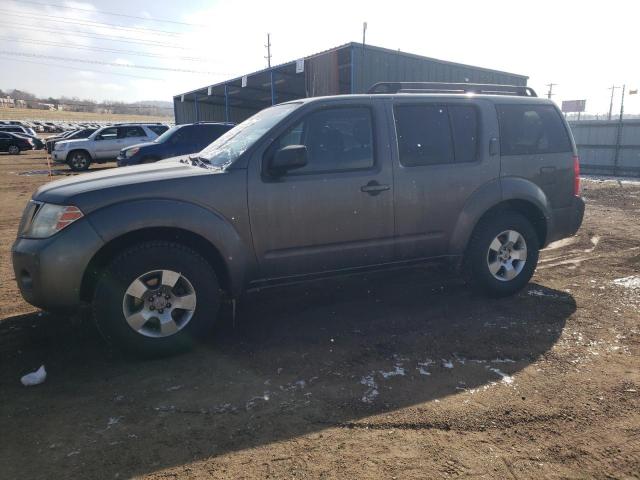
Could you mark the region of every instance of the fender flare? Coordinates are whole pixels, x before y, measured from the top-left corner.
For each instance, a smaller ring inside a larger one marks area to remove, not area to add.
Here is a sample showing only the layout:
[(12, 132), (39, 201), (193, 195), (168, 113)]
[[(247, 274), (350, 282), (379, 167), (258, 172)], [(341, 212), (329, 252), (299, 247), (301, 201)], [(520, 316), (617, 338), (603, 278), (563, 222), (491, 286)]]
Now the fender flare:
[(551, 231), (552, 214), (549, 200), (539, 186), (528, 180), (520, 177), (503, 177), (486, 183), (476, 190), (466, 201), (453, 230), (449, 244), (449, 253), (453, 255), (463, 255), (475, 227), (484, 214), (503, 203), (514, 200), (527, 202), (537, 208), (545, 219), (547, 231)]
[(237, 296), (243, 289), (247, 272), (253, 266), (251, 250), (229, 221), (217, 212), (196, 204), (177, 200), (159, 199), (143, 199), (115, 203), (92, 212), (86, 217), (106, 245), (122, 236), (151, 228), (171, 228), (180, 229), (199, 236), (208, 242), (219, 254), (226, 267), (229, 277), (230, 289), (233, 296)]

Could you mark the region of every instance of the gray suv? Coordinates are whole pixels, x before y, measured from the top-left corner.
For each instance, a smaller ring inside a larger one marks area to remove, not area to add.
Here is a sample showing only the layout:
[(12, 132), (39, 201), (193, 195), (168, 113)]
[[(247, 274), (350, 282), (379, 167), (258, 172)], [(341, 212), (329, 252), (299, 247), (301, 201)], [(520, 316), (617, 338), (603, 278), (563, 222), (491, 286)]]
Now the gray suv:
[(581, 224), (585, 206), (579, 195), (579, 164), (570, 129), (553, 102), (539, 98), (527, 87), (473, 85), (384, 83), (375, 86), (369, 94), (304, 99), (269, 107), (235, 127), (196, 155), (57, 181), (40, 187), (26, 207), (12, 253), (16, 279), (26, 301), (48, 310), (73, 310), (91, 304), (94, 318), (104, 337), (123, 349), (147, 355), (161, 355), (184, 349), (206, 334), (215, 322), (221, 301), (237, 299), (245, 289), (302, 281), (325, 276), (409, 265), (436, 259), (449, 260), (469, 277), (473, 285), (493, 297), (513, 294), (526, 286), (536, 267), (539, 250), (552, 241), (573, 235)]

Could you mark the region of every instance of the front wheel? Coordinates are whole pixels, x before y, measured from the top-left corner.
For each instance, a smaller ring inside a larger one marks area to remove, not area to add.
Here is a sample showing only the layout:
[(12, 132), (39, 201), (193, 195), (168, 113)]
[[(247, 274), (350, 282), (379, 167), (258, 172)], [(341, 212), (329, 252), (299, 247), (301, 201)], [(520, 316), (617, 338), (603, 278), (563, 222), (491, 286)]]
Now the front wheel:
[(94, 295), (93, 314), (98, 328), (107, 341), (124, 350), (137, 355), (151, 357), (163, 356), (187, 350), (199, 339), (205, 337), (213, 325), (219, 308), (220, 298), (219, 284), (214, 269), (197, 253), (184, 245), (168, 242), (145, 242), (129, 248), (116, 257), (100, 275)]
[(18, 146), (14, 145), (10, 145), (8, 148), (8, 153), (12, 155), (16, 155), (20, 154), (20, 149)]
[(492, 296), (498, 297), (512, 295), (521, 290), (530, 280), (537, 265), (539, 253), (539, 239), (530, 221), (520, 214), (509, 211), (501, 211), (481, 221), (474, 231), (467, 253), (467, 261), (470, 271), (473, 284), (482, 291)]
[(74, 171), (85, 171), (90, 167), (91, 159), (87, 153), (82, 151), (73, 151), (69, 153), (67, 158), (67, 162), (70, 168)]

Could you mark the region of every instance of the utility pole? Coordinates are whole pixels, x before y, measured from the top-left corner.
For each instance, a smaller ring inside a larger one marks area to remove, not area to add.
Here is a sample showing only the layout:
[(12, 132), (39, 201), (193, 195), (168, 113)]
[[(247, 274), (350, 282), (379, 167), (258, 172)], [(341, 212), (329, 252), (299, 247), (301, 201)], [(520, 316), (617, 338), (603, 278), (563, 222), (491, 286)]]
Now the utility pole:
[(265, 46), (267, 49), (267, 56), (263, 57), (266, 59), (267, 59), (268, 64), (268, 68), (272, 67), (271, 66), (271, 50), (270, 33), (267, 33), (267, 43)]
[(613, 85), (608, 89), (611, 90), (610, 106), (608, 114), (608, 120), (611, 120), (612, 114), (613, 102), (615, 90), (616, 89), (620, 87)]
[(548, 99), (551, 99), (553, 95), (552, 91), (554, 86), (558, 86), (558, 84), (554, 83), (546, 84), (549, 88), (547, 94)]
[(625, 95), (626, 85), (622, 86), (621, 102), (619, 118), (617, 127), (616, 144), (615, 148), (614, 167), (614, 175), (618, 173), (618, 166), (620, 154), (622, 135), (623, 124), (624, 106), (624, 99)]

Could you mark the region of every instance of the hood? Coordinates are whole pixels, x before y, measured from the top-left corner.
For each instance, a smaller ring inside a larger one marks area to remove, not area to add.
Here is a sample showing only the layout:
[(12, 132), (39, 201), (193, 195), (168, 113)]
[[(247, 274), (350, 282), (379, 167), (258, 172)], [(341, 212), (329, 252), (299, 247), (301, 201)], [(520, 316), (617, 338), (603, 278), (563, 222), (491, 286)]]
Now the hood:
[(54, 181), (40, 187), (33, 195), (34, 200), (50, 203), (65, 205), (75, 205), (82, 209), (85, 214), (103, 204), (140, 198), (159, 197), (166, 197), (174, 184), (193, 177), (209, 176), (223, 173), (221, 169), (206, 168), (179, 161), (188, 157), (176, 157), (160, 163), (155, 163), (123, 168), (114, 168), (101, 171), (81, 174), (61, 180)]
[(133, 148), (138, 148), (155, 146), (160, 145), (152, 141), (150, 142), (145, 142), (128, 146), (125, 147), (120, 150), (123, 151), (129, 150)]
[(64, 139), (60, 140), (56, 140), (56, 143), (59, 144), (66, 144), (85, 143), (89, 141), (89, 138), (85, 138), (81, 139), (70, 139), (68, 140)]

